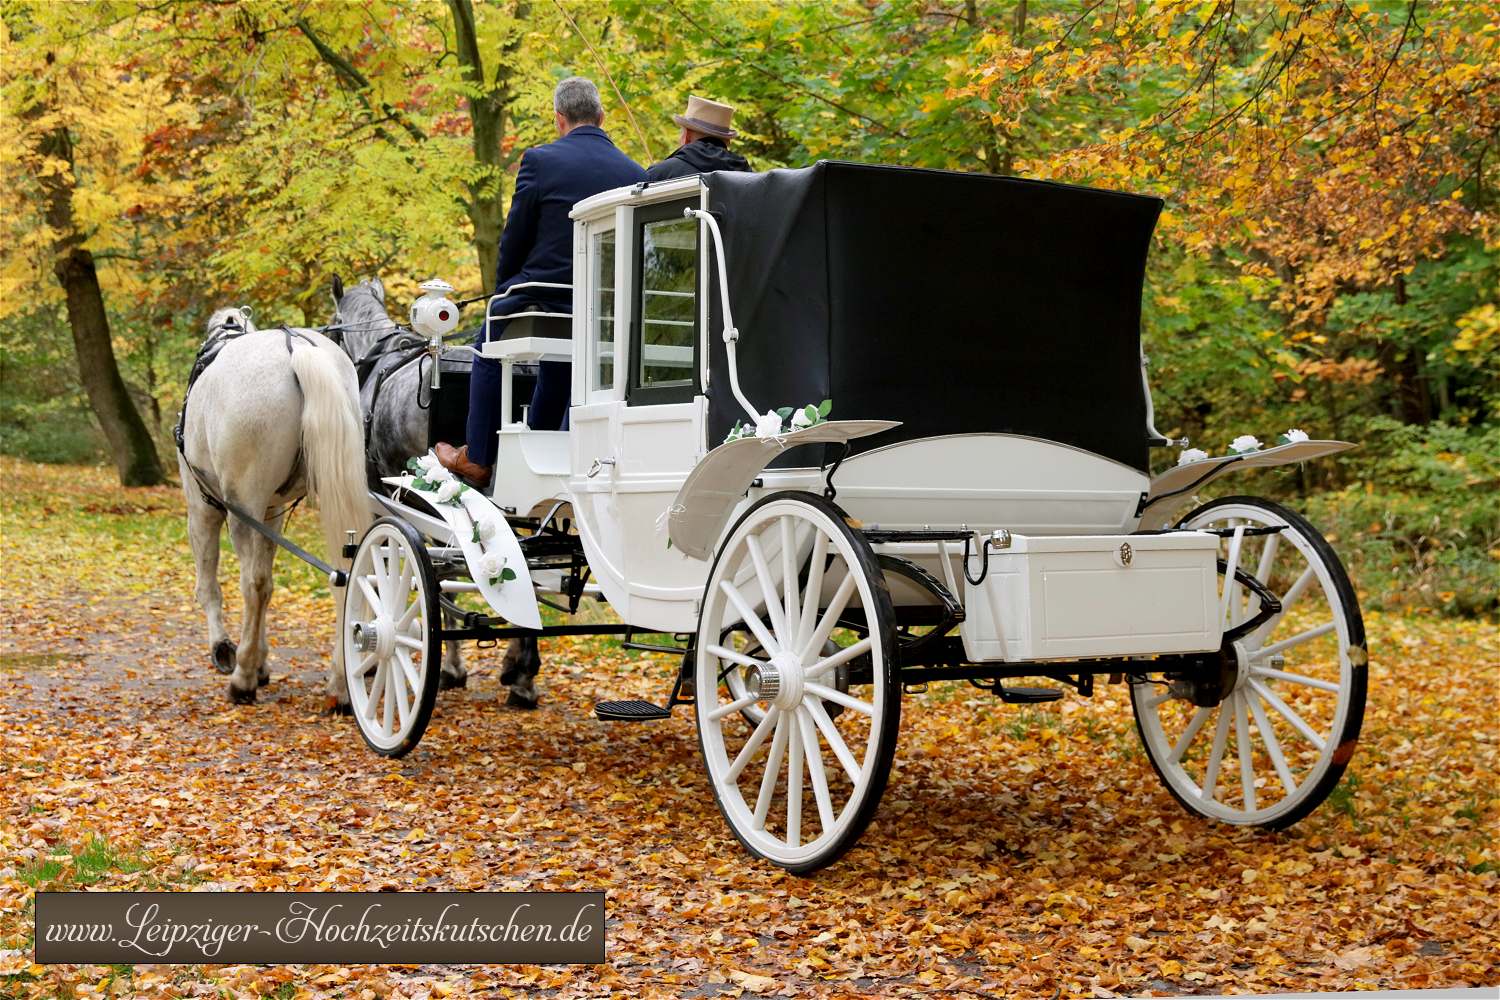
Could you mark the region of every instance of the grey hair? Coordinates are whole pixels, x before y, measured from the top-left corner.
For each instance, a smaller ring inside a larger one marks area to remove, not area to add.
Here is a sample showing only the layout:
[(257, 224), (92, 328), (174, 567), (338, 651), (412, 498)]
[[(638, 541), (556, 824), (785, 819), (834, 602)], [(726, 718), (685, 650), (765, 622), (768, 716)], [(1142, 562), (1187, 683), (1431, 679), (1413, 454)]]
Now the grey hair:
[(602, 121), (604, 113), (599, 92), (595, 84), (587, 78), (574, 76), (561, 81), (554, 90), (554, 108), (570, 125), (589, 124), (597, 125)]

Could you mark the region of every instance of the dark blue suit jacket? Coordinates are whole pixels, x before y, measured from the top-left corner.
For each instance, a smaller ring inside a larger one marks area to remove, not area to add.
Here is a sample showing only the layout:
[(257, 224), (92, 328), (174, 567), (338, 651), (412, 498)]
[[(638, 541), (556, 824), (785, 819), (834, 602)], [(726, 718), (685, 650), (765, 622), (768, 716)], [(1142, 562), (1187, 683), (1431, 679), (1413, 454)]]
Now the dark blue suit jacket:
[[(646, 171), (615, 147), (608, 135), (598, 126), (583, 125), (548, 144), (528, 149), (522, 157), (512, 203), (499, 244), (496, 293), (524, 281), (572, 282), (573, 225), (568, 215), (576, 202), (610, 189), (644, 181)], [(550, 311), (571, 312), (571, 293), (562, 289), (525, 289), (494, 304), (492, 314), (510, 313), (534, 306)]]

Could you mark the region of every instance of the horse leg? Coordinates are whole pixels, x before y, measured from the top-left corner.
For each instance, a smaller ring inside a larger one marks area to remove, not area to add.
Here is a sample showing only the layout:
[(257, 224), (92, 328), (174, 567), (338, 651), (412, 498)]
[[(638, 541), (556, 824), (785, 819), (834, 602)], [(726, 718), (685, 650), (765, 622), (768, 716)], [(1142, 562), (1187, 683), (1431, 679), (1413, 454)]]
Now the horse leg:
[(510, 707), (533, 709), (537, 707), (539, 697), (534, 684), (534, 679), (541, 665), (538, 642), (535, 636), (511, 639), (502, 663), (501, 683), (510, 686), (505, 704)]
[[(259, 649), (261, 653), (257, 676), (258, 686), (268, 686), (271, 678), (268, 662), (269, 641), (268, 632), (268, 608), (274, 585), (274, 563), (278, 550), (276, 544), (259, 534), (256, 539), (258, 547), (258, 559), (261, 563), (257, 568), (257, 581), (263, 580), (264, 599), (260, 607)], [(266, 522), (271, 529), (279, 533), (283, 530), (285, 513), (272, 520)]]
[(184, 475), (188, 491), (188, 532), (195, 563), (195, 599), (207, 616), (211, 662), (219, 674), (229, 674), (235, 669), (236, 647), (229, 639), (224, 623), (222, 590), (218, 577), (220, 554), (219, 541), (225, 518), (224, 511), (207, 503), (197, 493), (197, 487)]
[(232, 517), (230, 521), (231, 538), (240, 561), (241, 590), (244, 604), (244, 615), (235, 671), (230, 677), (229, 696), (232, 702), (239, 704), (253, 704), (267, 653), (264, 618), (271, 591), (271, 543), (238, 518)]
[[(461, 644), (455, 640), (444, 641), (440, 670), (440, 690), (467, 687), (467, 673), (461, 658)], [(444, 614), (444, 623), (451, 627), (455, 627), (459, 624), (448, 615)]]

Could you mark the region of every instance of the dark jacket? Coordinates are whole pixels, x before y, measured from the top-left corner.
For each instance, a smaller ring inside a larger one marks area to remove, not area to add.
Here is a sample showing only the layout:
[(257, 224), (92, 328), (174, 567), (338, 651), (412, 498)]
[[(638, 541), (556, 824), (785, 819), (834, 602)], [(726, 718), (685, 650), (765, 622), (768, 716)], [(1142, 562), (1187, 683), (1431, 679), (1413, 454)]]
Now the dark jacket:
[(723, 141), (714, 137), (703, 137), (679, 148), (667, 158), (651, 166), (646, 172), (646, 180), (654, 182), (716, 171), (752, 171), (748, 161), (742, 156), (729, 150)]
[[(581, 125), (553, 142), (528, 149), (522, 156), (511, 206), (499, 243), (496, 293), (520, 282), (537, 281), (572, 283), (573, 224), (568, 215), (576, 202), (610, 189), (637, 183), (645, 179), (642, 168), (618, 149), (600, 127)], [(511, 313), (531, 305), (563, 313), (571, 310), (571, 293), (563, 289), (527, 289), (494, 304), (492, 314)]]

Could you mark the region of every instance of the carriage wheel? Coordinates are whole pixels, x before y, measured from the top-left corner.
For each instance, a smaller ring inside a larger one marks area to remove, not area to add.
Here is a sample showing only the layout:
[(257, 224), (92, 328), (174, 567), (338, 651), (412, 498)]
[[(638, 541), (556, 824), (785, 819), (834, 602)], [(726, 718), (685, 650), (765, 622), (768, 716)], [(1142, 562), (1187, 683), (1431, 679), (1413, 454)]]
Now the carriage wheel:
[[(900, 687), (894, 660), (894, 616), (886, 584), (871, 547), (833, 504), (809, 493), (776, 493), (761, 500), (744, 514), (723, 543), (708, 579), (696, 641), (696, 714), (701, 749), (719, 807), (737, 837), (751, 853), (798, 874), (829, 865), (852, 846), (868, 824), (888, 781), (899, 724)], [(761, 649), (754, 656), (722, 644), (721, 636), (743, 622)], [(838, 690), (837, 671), (848, 665), (847, 691)], [(753, 725), (741, 714), (750, 707), (760, 708), (759, 722)], [(810, 552), (806, 577), (798, 573), (802, 552)], [(830, 656), (823, 651), (830, 639), (839, 649)]]
[(353, 715), (366, 742), (377, 753), (397, 759), (417, 746), (430, 720), (439, 684), (441, 643), (439, 638), (438, 583), (422, 540), (412, 526), (387, 517), (376, 522), (361, 539), (344, 592), (344, 666)]
[(1208, 504), (1186, 516), (1180, 528), (1283, 527), (1279, 533), (1223, 539), (1219, 551), (1232, 573), (1221, 576), (1221, 607), (1226, 631), (1256, 615), (1261, 599), (1231, 577), (1237, 565), (1278, 595), (1283, 611), (1226, 649), (1221, 677), (1206, 698), (1203, 687), (1166, 674), (1132, 679), (1131, 694), (1137, 727), (1150, 760), (1171, 793), (1189, 811), (1228, 823), (1282, 829), (1298, 821), (1319, 805), (1337, 785), (1355, 748), (1363, 718), (1368, 672), (1364, 627), (1352, 584), (1332, 547), (1305, 518), (1272, 502), (1250, 497), (1228, 497)]

